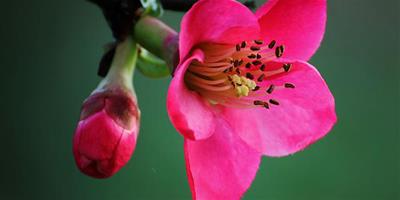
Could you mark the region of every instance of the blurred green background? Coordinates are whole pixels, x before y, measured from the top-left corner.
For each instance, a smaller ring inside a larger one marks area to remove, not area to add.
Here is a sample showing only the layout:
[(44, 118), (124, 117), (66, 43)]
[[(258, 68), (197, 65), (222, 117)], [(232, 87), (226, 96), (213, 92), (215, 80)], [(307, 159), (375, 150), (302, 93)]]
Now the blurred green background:
[[(79, 114), (80, 105), (100, 80), (96, 75), (98, 63), (103, 51), (102, 46), (113, 39), (99, 9), (86, 1), (80, 0), (67, 1), (47, 0), (38, 1), (22, 0), (18, 1), (2, 1), (0, 8), (1, 24), (1, 57), (0, 61), (1, 71), (0, 87), (1, 131), (0, 199), (33, 199), (48, 200), (97, 199), (103, 200), (136, 199), (152, 200), (163, 199), (191, 199), (190, 191), (187, 182), (183, 157), (182, 138), (170, 124), (165, 107), (165, 100), (169, 79), (151, 80), (136, 72), (134, 81), (142, 114), (140, 135), (135, 153), (128, 165), (113, 177), (105, 180), (96, 180), (81, 174), (75, 166), (72, 155), (72, 136)], [(400, 86), (399, 81), (399, 45), (399, 0), (378, 1), (374, 0), (330, 0), (328, 4), (328, 22), (324, 42), (310, 62), (318, 68), (328, 83), (336, 99), (338, 123), (328, 136), (304, 151), (286, 158), (264, 158), (256, 179), (243, 199), (296, 200), (389, 200), (400, 199), (399, 99)], [(166, 12), (162, 19), (178, 30), (182, 13)]]

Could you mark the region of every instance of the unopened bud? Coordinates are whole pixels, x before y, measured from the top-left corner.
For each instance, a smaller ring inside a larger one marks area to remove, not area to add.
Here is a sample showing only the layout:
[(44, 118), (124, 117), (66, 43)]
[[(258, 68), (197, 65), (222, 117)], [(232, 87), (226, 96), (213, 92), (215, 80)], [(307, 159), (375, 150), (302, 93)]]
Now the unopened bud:
[[(73, 152), (76, 163), (81, 172), (96, 178), (104, 178), (112, 176), (114, 174), (129, 161), (135, 148), (139, 129), (140, 113), (131, 80), (133, 71), (134, 63), (131, 59), (136, 60), (135, 45), (131, 45), (130, 41), (126, 41), (117, 48), (117, 55), (114, 59), (114, 64), (107, 76), (99, 85), (97, 89), (86, 99), (82, 105), (80, 119), (73, 138)], [(130, 56), (130, 51), (133, 47), (133, 52)]]
[(139, 129), (140, 112), (137, 106), (135, 97), (128, 92), (117, 89), (115, 90), (106, 90), (102, 92), (94, 92), (83, 104), (79, 123), (74, 135), (73, 146), (73, 151), (76, 163), (80, 170), (87, 175), (98, 178), (105, 178), (114, 174), (129, 161), (135, 147)]

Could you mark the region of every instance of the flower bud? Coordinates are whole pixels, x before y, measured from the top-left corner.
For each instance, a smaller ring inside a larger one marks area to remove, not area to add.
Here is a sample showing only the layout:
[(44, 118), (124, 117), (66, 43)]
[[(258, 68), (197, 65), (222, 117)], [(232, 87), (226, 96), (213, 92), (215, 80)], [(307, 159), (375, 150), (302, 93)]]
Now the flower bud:
[(137, 106), (136, 99), (131, 90), (125, 90), (119, 89), (106, 89), (102, 91), (96, 91), (86, 99), (82, 107), (80, 120), (76, 129), (73, 141), (73, 151), (76, 163), (80, 170), (87, 175), (97, 178), (104, 178), (112, 176), (123, 166), (128, 162), (135, 148), (139, 128), (140, 112)]

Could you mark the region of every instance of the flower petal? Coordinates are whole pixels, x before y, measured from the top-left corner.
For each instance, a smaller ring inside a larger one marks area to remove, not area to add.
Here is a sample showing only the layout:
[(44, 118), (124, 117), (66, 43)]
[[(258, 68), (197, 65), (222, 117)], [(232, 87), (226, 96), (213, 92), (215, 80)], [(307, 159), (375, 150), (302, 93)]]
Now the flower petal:
[(184, 144), (186, 165), (189, 182), (192, 191), (193, 199), (205, 200), (238, 199), (244, 194), (251, 184), (256, 174), (260, 162), (261, 154), (256, 151), (243, 142), (239, 136), (233, 132), (226, 122), (220, 118), (214, 122), (218, 124), (214, 134), (209, 139), (198, 141), (191, 141), (186, 139)]
[[(101, 160), (110, 159), (113, 155), (114, 150), (117, 145), (124, 130), (124, 128), (117, 126), (113, 120), (107, 115), (105, 111), (100, 111), (84, 121), (80, 121), (78, 126), (79, 138), (79, 149), (80, 153), (89, 156), (93, 160)], [(93, 140), (96, 139), (96, 141)]]
[[(290, 71), (281, 75), (276, 75), (265, 82), (268, 85), (273, 84), (280, 87), (286, 83), (291, 83), (295, 85), (295, 89), (287, 88), (278, 89), (260, 99), (266, 101), (270, 99), (274, 99), (278, 101), (280, 105), (275, 105), (271, 104), (269, 109), (262, 108), (244, 109), (239, 109), (225, 108), (224, 113), (225, 119), (230, 122), (232, 127), (246, 142), (257, 150), (269, 156), (285, 156), (296, 152), (303, 149), (324, 136), (331, 130), (336, 121), (334, 99), (327, 85), (316, 69), (308, 63), (298, 61), (293, 63), (292, 67)], [(270, 69), (279, 68), (284, 64), (277, 62), (266, 63)]]
[(198, 44), (203, 42), (224, 43), (231, 44), (238, 43), (244, 40), (259, 38), (259, 27), (257, 19), (249, 9), (240, 3), (232, 0), (221, 0), (217, 1), (213, 0), (204, 0), (202, 1), (198, 1), (185, 15), (182, 20), (179, 42), (180, 60), (182, 62), (193, 47)]
[(136, 146), (137, 138), (138, 134), (138, 130), (137, 129), (130, 132), (127, 132), (127, 130), (123, 133), (119, 142), (119, 144), (115, 150), (114, 154), (114, 158), (115, 172), (116, 172), (128, 162), (133, 154)]
[(108, 115), (105, 111), (101, 111), (88, 118), (79, 122), (74, 139), (73, 151), (75, 160), (78, 167), (82, 172), (90, 176), (98, 178), (105, 178), (112, 175), (120, 169), (126, 162), (117, 166), (115, 162), (115, 150), (118, 146), (125, 129), (117, 125)]
[(213, 133), (215, 125), (213, 122), (214, 118), (214, 115), (210, 107), (209, 103), (205, 100), (197, 93), (188, 89), (185, 84), (184, 80), (184, 76), (187, 68), (193, 60), (197, 60), (202, 61), (204, 54), (200, 49), (193, 52), (192, 56), (176, 69), (174, 76), (169, 87), (167, 99), (167, 110), (171, 121), (174, 126), (181, 134), (187, 138), (196, 140), (199, 139), (203, 139), (209, 137)]
[(326, 14), (326, 0), (270, 0), (256, 11), (256, 15), (259, 19), (262, 34), (265, 40), (275, 40), (280, 44), (284, 44), (286, 48), (283, 57), (293, 59), (308, 60), (313, 55), (318, 48), (325, 32)]

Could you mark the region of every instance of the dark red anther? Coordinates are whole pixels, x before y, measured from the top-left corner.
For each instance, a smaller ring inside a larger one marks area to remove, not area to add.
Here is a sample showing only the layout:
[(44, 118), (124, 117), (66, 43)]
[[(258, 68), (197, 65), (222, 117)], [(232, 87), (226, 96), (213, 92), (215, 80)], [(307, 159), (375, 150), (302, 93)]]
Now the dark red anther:
[(246, 74), (246, 78), (253, 80), (254, 78), (254, 77), (251, 73), (247, 72)]
[(292, 65), (293, 64), (288, 63), (286, 64), (284, 64), (283, 67), (284, 71), (287, 72), (289, 71)]
[(281, 45), (277, 47), (276, 46), (275, 52), (275, 56), (278, 58), (282, 56), (284, 51), (284, 47), (285, 46)]
[(240, 61), (239, 59), (238, 66), (242, 65), (244, 61), (241, 59)]
[(251, 91), (257, 91), (261, 88), (259, 86), (255, 86), (255, 88)]
[(277, 100), (271, 99), (269, 101), (270, 103), (275, 105), (279, 105), (279, 102)]
[(247, 42), (243, 41), (241, 43), (241, 48), (245, 48), (246, 47), (246, 43)]
[(236, 47), (236, 51), (240, 51), (241, 48), (239, 44), (237, 44)]
[(253, 59), (257, 57), (255, 54), (251, 54), (247, 56), (249, 59)]
[(240, 74), (240, 69), (238, 68), (236, 68), (236, 72), (239, 76)]
[(273, 40), (268, 44), (268, 48), (271, 49), (275, 46), (276, 42), (277, 41)]
[(284, 86), (286, 88), (295, 88), (295, 85), (294, 85), (290, 83), (285, 83)]
[(259, 100), (256, 100), (252, 102), (254, 103), (252, 104), (257, 105), (264, 105), (264, 102)]
[(262, 62), (258, 60), (256, 60), (251, 63), (254, 65), (258, 65), (262, 64)]
[(260, 49), (260, 47), (256, 46), (252, 46), (251, 45), (250, 50), (255, 51), (261, 50)]
[(255, 43), (258, 45), (262, 45), (263, 43), (263, 41), (261, 40), (254, 40), (254, 44)]
[(262, 82), (265, 76), (265, 74), (261, 74), (258, 78), (257, 80), (258, 82)]
[(239, 66), (239, 61), (238, 60), (234, 60), (233, 66), (235, 67)]
[(272, 83), (266, 91), (268, 94), (271, 94), (273, 91), (275, 87)]
[(265, 71), (265, 69), (266, 65), (264, 64), (262, 64), (260, 68), (261, 71)]

